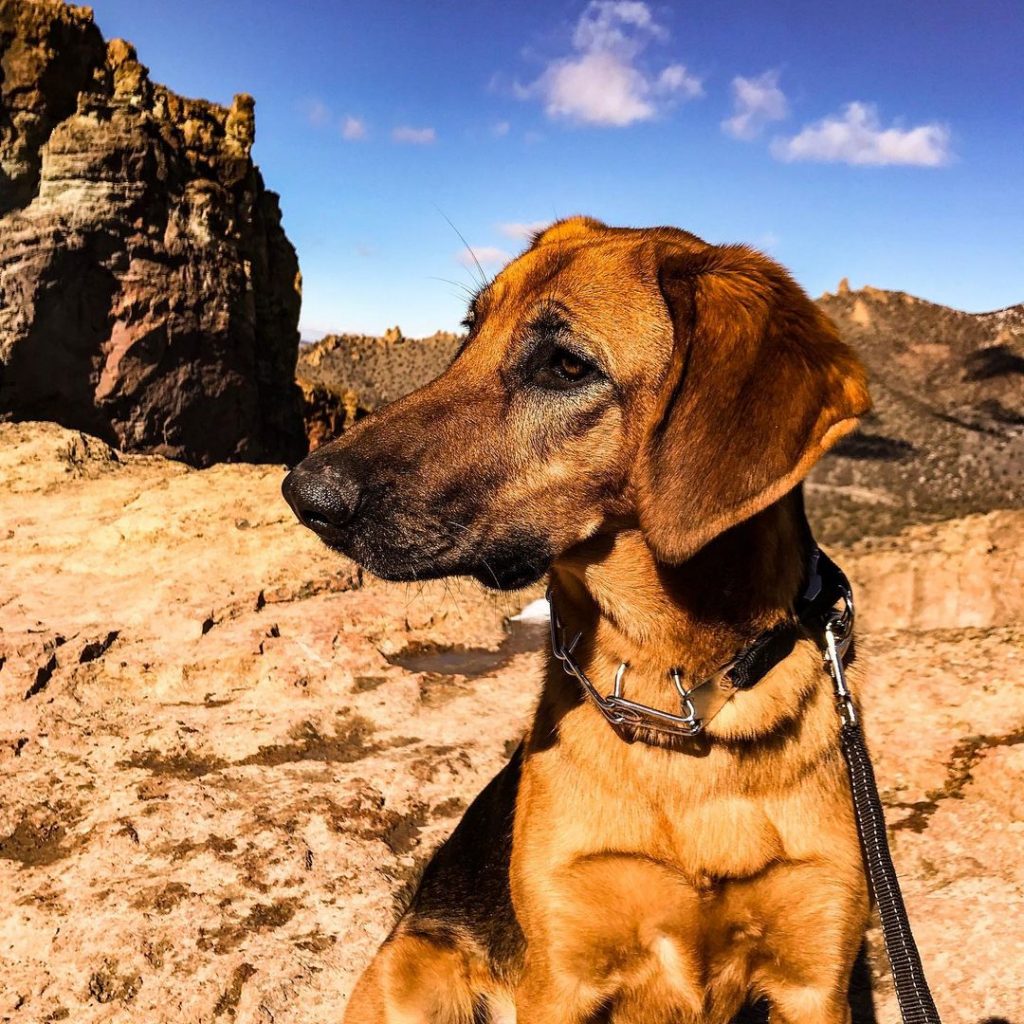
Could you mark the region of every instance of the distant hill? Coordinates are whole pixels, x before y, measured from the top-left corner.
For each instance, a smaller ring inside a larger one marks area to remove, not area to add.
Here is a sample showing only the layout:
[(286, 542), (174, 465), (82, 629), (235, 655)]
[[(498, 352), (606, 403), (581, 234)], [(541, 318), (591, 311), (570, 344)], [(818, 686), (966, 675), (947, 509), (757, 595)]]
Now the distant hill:
[(825, 293), (818, 301), (868, 366), (874, 409), (857, 432), (843, 441), (812, 473), (807, 489), (809, 507), (822, 539), (833, 541), (891, 532), (910, 522), (932, 521), (995, 508), (1019, 507), (1024, 499), (1024, 305), (982, 314), (965, 313), (902, 293), (868, 287), (851, 291), (844, 281), (836, 294)]
[(366, 414), (397, 399), (439, 375), (450, 363), (461, 342), (461, 336), (443, 331), (422, 339), (407, 339), (397, 326), (388, 330), (383, 337), (350, 334), (328, 335), (317, 342), (300, 347), (296, 376), (304, 397), (306, 428), (311, 448), (317, 447)]
[[(816, 467), (807, 484), (808, 508), (820, 538), (827, 543), (848, 542), (869, 535), (888, 534), (916, 522), (930, 522), (970, 513), (1024, 506), (1024, 305), (982, 314), (965, 313), (903, 293), (868, 287), (852, 291), (844, 280), (836, 294), (824, 294), (818, 301), (868, 366), (875, 408), (859, 429)], [(436, 377), (450, 362), (462, 338), (444, 331), (425, 339), (408, 339), (395, 327), (382, 338), (336, 334), (301, 349), (297, 374), (306, 397), (307, 427), (314, 447), (362, 416)]]
[(388, 330), (383, 337), (350, 334), (328, 335), (317, 342), (301, 346), (296, 375), (302, 380), (324, 386), (339, 394), (353, 390), (358, 396), (360, 408), (371, 411), (400, 397), (437, 376), (449, 365), (462, 339), (460, 335), (442, 331), (421, 339), (406, 338), (397, 326)]

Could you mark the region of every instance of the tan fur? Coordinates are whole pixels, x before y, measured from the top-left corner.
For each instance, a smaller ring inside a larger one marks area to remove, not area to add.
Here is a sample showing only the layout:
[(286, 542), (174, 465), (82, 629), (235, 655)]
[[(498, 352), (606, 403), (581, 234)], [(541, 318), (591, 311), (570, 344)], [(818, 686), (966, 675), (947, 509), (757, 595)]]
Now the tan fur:
[[(761, 631), (787, 618), (799, 584), (800, 506), (793, 487), (868, 407), (863, 371), (827, 321), (778, 265), (744, 247), (713, 247), (674, 229), (623, 230), (579, 217), (549, 229), (481, 295), (471, 344), (444, 377), (385, 413), (396, 430), (430, 411), (444, 431), (444, 408), (471, 385), (482, 388), (538, 302), (558, 301), (627, 397), (596, 414), (586, 433), (549, 440), (542, 461), (534, 457), (539, 420), (527, 402), (475, 433), (449, 425), (473, 459), (501, 458), (487, 505), (470, 530), (511, 519), (543, 524), (557, 555), (551, 570), (555, 601), (568, 633), (583, 632), (579, 658), (590, 677), (608, 689), (618, 663), (626, 661), (629, 697), (667, 710), (673, 708), (670, 665), (697, 679), (718, 667)], [(468, 940), (451, 947), (396, 931), (352, 996), (347, 1022), (469, 1024), (474, 993), (484, 992), (496, 1019), (512, 999), (519, 1024), (612, 1020), (619, 1024), (725, 1024), (750, 995), (770, 999), (773, 1024), (846, 1024), (848, 977), (865, 928), (868, 900), (829, 688), (815, 644), (803, 641), (752, 690), (736, 694), (698, 740), (661, 745), (623, 742), (556, 664), (550, 665), (527, 744), (516, 804), (511, 866), (512, 903), (526, 939), (525, 962), (514, 978), (495, 981)]]

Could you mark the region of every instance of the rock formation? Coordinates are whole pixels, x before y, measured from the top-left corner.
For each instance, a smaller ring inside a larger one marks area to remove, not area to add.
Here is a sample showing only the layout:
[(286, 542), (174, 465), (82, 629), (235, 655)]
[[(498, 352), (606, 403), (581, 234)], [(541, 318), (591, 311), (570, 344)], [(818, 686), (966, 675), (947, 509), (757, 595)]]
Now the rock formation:
[(254, 105), (251, 96), (237, 95), (230, 108), (183, 98), (150, 80), (131, 45), (119, 39), (105, 44), (89, 10), (53, 0), (0, 0), (0, 417), (48, 419), (83, 430), (125, 450), (156, 452), (197, 464), (226, 460), (293, 461), (305, 452), (299, 391), (294, 383), (300, 286), (297, 257), (282, 228), (277, 196), (266, 189), (250, 155), (254, 139)]

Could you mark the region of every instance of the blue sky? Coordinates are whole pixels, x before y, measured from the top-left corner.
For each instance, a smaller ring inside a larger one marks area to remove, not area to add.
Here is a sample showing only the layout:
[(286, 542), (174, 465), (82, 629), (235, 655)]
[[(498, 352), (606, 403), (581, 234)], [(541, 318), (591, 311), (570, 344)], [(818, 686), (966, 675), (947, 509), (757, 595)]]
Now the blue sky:
[(855, 287), (868, 282), (977, 312), (1024, 301), (1024, 21), (1019, 3), (963, 0), (840, 3), (778, 2), (661, 3), (619, 0), (533, 2), (260, 0), (91, 0), (104, 36), (130, 38), (156, 79), (182, 93), (227, 103), (240, 90), (257, 97), (256, 158), (270, 187), (281, 193), (286, 230), (298, 250), (304, 278), (303, 333), (352, 330), (376, 333), (395, 323), (411, 336), (456, 327), (473, 274), (449, 217), (492, 273), (523, 244), (522, 227), (581, 212), (618, 224), (675, 224), (716, 242), (747, 241), (775, 255), (815, 296), (847, 275)]

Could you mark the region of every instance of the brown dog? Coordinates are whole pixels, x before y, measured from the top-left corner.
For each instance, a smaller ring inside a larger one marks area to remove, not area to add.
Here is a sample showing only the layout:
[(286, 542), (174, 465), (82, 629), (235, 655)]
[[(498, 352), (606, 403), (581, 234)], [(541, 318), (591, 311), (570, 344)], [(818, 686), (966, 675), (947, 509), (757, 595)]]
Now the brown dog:
[[(467, 573), (496, 588), (518, 588), (551, 573), (552, 599), (567, 637), (582, 636), (572, 657), (604, 693), (621, 666), (630, 699), (668, 712), (681, 706), (677, 680), (704, 680), (772, 629), (791, 622), (812, 545), (798, 484), (818, 458), (869, 408), (863, 370), (827, 319), (778, 265), (744, 246), (712, 246), (679, 229), (617, 229), (576, 217), (548, 228), (472, 302), (466, 345), (445, 374), (312, 454), (287, 478), (284, 492), (301, 520), (334, 546), (383, 578), (407, 580)], [(829, 1024), (848, 1021), (847, 984), (869, 910), (830, 687), (814, 642), (800, 638), (754, 687), (733, 691), (698, 737), (614, 728), (557, 660), (550, 661), (534, 724), (521, 750), (476, 801), (427, 869), (417, 895), (360, 982), (348, 1007), (348, 1024), (540, 1022), (727, 1022), (749, 999), (768, 999), (774, 1023)]]

